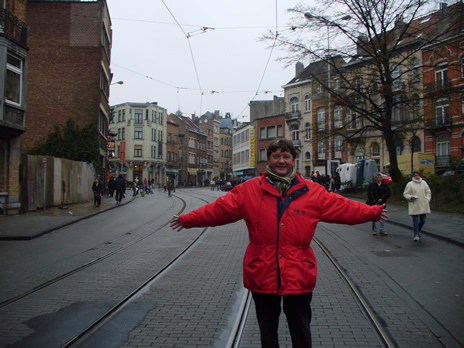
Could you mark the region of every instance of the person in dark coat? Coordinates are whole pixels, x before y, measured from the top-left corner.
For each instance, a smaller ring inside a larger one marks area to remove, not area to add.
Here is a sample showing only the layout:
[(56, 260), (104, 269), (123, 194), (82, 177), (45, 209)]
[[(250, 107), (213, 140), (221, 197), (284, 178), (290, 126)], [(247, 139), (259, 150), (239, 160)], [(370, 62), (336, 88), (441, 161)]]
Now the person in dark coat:
[(125, 179), (124, 179), (122, 174), (119, 174), (115, 181), (116, 197), (115, 195), (116, 202), (117, 204), (121, 202), (121, 200), (124, 196), (125, 186)]
[(334, 176), (333, 182), (334, 180), (334, 186), (335, 190), (339, 195), (340, 193), (341, 183), (341, 179), (339, 174), (337, 171)]
[[(390, 197), (391, 193), (389, 185), (382, 181), (382, 177), (380, 173), (377, 173), (375, 177), (375, 181), (369, 185), (368, 190), (368, 205), (387, 205), (387, 199)], [(385, 221), (381, 219), (380, 226), (380, 235), (385, 235), (389, 234), (385, 231)], [(378, 225), (378, 221), (373, 221), (373, 235), (377, 235)]]
[(167, 185), (168, 195), (170, 197), (172, 196), (172, 192), (174, 189), (174, 185), (172, 180), (170, 181), (169, 181)]
[(96, 178), (95, 181), (92, 186), (92, 190), (94, 194), (94, 206), (100, 206), (101, 204), (101, 196), (103, 192), (103, 186), (99, 178)]
[(113, 197), (115, 188), (115, 181), (113, 177), (111, 177), (108, 182), (108, 188), (109, 196), (112, 197)]

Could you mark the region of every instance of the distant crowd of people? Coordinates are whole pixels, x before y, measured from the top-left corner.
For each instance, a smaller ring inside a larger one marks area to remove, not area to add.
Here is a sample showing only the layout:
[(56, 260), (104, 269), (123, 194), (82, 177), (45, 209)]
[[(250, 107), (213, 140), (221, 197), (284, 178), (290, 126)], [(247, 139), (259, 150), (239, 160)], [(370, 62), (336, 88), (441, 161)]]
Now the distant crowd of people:
[(330, 174), (320, 174), (319, 171), (314, 172), (313, 170), (310, 180), (321, 185), (325, 187), (327, 191), (331, 191), (336, 192), (340, 195), (341, 181), (340, 176), (338, 172), (333, 173), (333, 177), (332, 179)]

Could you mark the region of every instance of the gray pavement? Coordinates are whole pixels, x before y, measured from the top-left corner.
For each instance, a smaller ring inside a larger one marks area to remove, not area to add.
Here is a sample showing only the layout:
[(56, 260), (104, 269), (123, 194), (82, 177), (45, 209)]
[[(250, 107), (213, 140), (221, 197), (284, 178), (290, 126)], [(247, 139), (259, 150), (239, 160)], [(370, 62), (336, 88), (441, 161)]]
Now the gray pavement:
[[(134, 199), (130, 191), (126, 191), (126, 196), (120, 204), (116, 204), (114, 198), (110, 197), (102, 197), (102, 203), (100, 207), (95, 207), (92, 201), (61, 207), (54, 207), (44, 210), (11, 216), (0, 216), (0, 240), (28, 240), (39, 237), (45, 234), (94, 215), (129, 203)], [(433, 212), (427, 216), (426, 223), (422, 232), (425, 235), (429, 235), (457, 245), (464, 246), (464, 215)], [(387, 208), (389, 212), (389, 222), (395, 224), (412, 229), (412, 220), (407, 211), (407, 207), (396, 205), (389, 203)], [(411, 239), (413, 235), (411, 231)]]

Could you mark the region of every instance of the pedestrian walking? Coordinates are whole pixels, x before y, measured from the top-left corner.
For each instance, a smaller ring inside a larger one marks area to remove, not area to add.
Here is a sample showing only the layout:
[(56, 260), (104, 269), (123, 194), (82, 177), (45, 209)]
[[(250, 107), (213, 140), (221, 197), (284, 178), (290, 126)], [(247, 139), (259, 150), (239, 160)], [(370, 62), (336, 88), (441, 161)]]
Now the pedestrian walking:
[(135, 181), (133, 181), (131, 185), (131, 188), (133, 192), (133, 196), (134, 198), (137, 194), (137, 186)]
[[(385, 205), (386, 208), (387, 200), (391, 194), (390, 188), (389, 188), (388, 184), (382, 181), (382, 177), (380, 173), (375, 174), (375, 181), (371, 183), (368, 187), (368, 200), (367, 204), (372, 205)], [(373, 231), (373, 235), (377, 235), (377, 232), (380, 226), (380, 235), (389, 235), (385, 229), (385, 221), (381, 219), (380, 223), (377, 221), (373, 221), (372, 229)]]
[(215, 185), (216, 187), (216, 182), (212, 179), (210, 182), (210, 186), (212, 191), (214, 191)]
[(174, 189), (174, 185), (172, 180), (171, 179), (168, 183), (167, 187), (168, 191), (168, 196), (170, 197), (172, 196), (172, 192)]
[(113, 177), (111, 177), (108, 182), (108, 191), (109, 195), (107, 196), (113, 197), (115, 188), (115, 181)]
[(339, 194), (340, 194), (341, 182), (340, 174), (337, 172), (336, 172), (333, 179), (334, 183), (333, 186), (334, 184), (335, 191)]
[(267, 148), (267, 167), (262, 176), (251, 179), (236, 187), (212, 203), (184, 215), (174, 216), (170, 223), (173, 229), (179, 231), (185, 228), (213, 226), (228, 224), (244, 219), (248, 228), (250, 242), (244, 257), (244, 286), (251, 291), (255, 304), (261, 339), (262, 347), (278, 347), (278, 324), (281, 311), (281, 300), (286, 315), (293, 347), (311, 347), (311, 334), (310, 329), (312, 293), (316, 284), (317, 267), (314, 253), (310, 246), (318, 221), (343, 224), (356, 224), (388, 218), (382, 206), (370, 206), (327, 191), (325, 187), (305, 179), (295, 170), (296, 151), (291, 141), (284, 139), (274, 139)]
[(100, 179), (96, 177), (95, 181), (92, 186), (92, 190), (94, 194), (94, 206), (100, 206), (101, 204), (101, 198), (103, 191), (103, 184), (102, 184)]
[(431, 191), (427, 183), (422, 179), (419, 171), (414, 171), (413, 174), (412, 180), (407, 184), (403, 193), (404, 198), (408, 201), (408, 212), (410, 216), (412, 216), (413, 221), (414, 239), (417, 242), (421, 240), (421, 231), (426, 221), (426, 215), (431, 213), (429, 202), (430, 204), (431, 197)]
[(124, 198), (125, 184), (125, 179), (124, 179), (122, 174), (118, 174), (120, 175), (116, 178), (115, 182), (116, 196), (115, 194), (116, 203), (118, 204), (120, 203), (122, 198)]

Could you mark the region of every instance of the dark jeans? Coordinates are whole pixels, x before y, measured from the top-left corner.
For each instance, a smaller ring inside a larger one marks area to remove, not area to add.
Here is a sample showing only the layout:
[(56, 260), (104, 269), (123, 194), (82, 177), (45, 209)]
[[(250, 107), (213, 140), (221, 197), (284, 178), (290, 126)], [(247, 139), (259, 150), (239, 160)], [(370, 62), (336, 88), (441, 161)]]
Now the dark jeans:
[(413, 223), (413, 228), (415, 236), (419, 235), (424, 224), (425, 224), (426, 218), (426, 214), (422, 214), (418, 215), (412, 215)]
[(311, 318), (311, 308), (310, 304), (312, 299), (312, 292), (299, 295), (277, 295), (252, 292), (253, 297), (256, 309), (257, 318), (260, 330), (261, 344), (263, 348), (275, 348), (279, 347), (278, 338), (278, 328), (279, 318), (281, 311), (281, 301), (283, 298), (283, 309), (286, 316), (292, 341), (292, 348), (308, 348), (312, 347), (311, 340), (310, 324)]
[(124, 198), (124, 190), (117, 190), (116, 193), (115, 200), (120, 203), (122, 198)]

